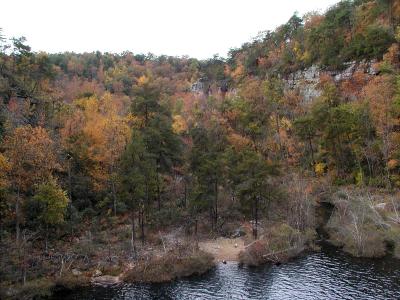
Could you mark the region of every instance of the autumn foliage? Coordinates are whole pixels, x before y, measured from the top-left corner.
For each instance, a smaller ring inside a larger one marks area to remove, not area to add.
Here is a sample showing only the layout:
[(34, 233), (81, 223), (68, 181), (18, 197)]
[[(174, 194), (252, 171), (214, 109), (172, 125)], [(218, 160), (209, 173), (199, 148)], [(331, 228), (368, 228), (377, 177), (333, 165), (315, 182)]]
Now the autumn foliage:
[[(282, 248), (293, 246), (292, 236), (301, 236), (313, 228), (311, 203), (296, 202), (287, 195), (300, 192), (301, 188), (288, 188), (285, 180), (300, 182), (304, 179), (333, 184), (392, 189), (400, 187), (400, 94), (399, 1), (355, 0), (341, 1), (322, 14), (312, 13), (302, 17), (296, 15), (275, 30), (264, 32), (252, 41), (230, 51), (227, 59), (218, 56), (205, 60), (191, 58), (135, 54), (127, 51), (120, 54), (102, 53), (64, 53), (52, 54), (32, 52), (24, 38), (0, 41), (0, 236), (13, 237), (22, 246), (21, 232), (38, 232), (38, 240), (55, 241), (58, 237), (71, 238), (93, 227), (129, 224), (129, 246), (132, 256), (136, 253), (138, 237), (144, 245), (151, 232), (177, 223), (194, 235), (201, 226), (214, 233), (222, 232), (227, 220), (253, 220), (253, 237), (258, 239), (259, 220), (280, 220), (286, 241)], [(319, 71), (318, 78), (303, 79), (301, 84), (316, 90), (315, 95), (306, 101), (301, 86), (289, 85), (298, 74), (311, 67)], [(256, 257), (273, 248), (261, 241), (250, 249)], [(351, 75), (339, 77), (345, 69)], [(351, 65), (359, 66), (349, 71)]]

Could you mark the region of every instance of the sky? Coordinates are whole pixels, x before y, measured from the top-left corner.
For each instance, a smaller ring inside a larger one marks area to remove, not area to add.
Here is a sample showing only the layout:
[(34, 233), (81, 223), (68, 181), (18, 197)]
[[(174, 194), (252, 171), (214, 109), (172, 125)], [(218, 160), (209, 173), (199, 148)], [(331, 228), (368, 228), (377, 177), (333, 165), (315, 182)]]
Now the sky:
[(215, 54), (225, 57), (230, 48), (238, 47), (254, 38), (260, 31), (271, 30), (284, 23), (296, 12), (301, 16), (310, 11), (324, 11), (339, 0), (189, 0), (28, 0), (2, 0), (0, 25), (6, 37), (16, 37), (25, 36), (34, 51), (44, 51), (52, 53), (68, 51), (81, 52), (97, 51), (119, 53), (125, 51), (181, 56), (185, 55), (202, 59), (211, 57)]

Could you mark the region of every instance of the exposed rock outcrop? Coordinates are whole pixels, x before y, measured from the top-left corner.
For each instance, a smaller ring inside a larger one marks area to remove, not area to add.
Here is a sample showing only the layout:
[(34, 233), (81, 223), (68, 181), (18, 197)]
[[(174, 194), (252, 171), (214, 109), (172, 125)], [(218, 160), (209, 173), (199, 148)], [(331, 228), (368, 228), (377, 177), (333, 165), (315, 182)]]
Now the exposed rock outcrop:
[(375, 61), (364, 61), (360, 62), (350, 62), (346, 64), (344, 70), (325, 70), (316, 65), (310, 67), (296, 72), (289, 75), (285, 82), (285, 89), (290, 90), (297, 90), (302, 97), (304, 103), (308, 103), (317, 97), (319, 97), (321, 93), (318, 89), (318, 85), (321, 75), (325, 74), (330, 76), (337, 82), (350, 79), (357, 72), (362, 72), (369, 76), (374, 76), (378, 74), (378, 70), (374, 68)]

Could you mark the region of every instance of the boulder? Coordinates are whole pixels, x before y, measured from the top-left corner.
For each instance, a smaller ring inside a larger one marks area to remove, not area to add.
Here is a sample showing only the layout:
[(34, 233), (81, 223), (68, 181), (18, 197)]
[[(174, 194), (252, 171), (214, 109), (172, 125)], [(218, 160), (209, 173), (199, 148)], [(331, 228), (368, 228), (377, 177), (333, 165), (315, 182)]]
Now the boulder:
[(78, 276), (82, 275), (82, 272), (80, 270), (76, 269), (72, 269), (72, 273), (74, 276)]
[(238, 238), (246, 235), (246, 231), (242, 228), (239, 228), (235, 230), (232, 235), (231, 238)]

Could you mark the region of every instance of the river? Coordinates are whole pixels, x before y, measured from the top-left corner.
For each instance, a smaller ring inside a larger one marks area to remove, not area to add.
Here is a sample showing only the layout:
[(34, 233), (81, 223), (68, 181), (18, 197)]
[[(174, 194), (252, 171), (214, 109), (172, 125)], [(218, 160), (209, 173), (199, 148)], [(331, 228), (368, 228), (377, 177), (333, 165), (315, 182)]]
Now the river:
[(277, 299), (394, 299), (400, 299), (400, 261), (391, 258), (375, 259), (359, 259), (348, 256), (341, 251), (332, 247), (324, 246), (321, 252), (311, 253), (281, 265), (268, 265), (258, 268), (241, 268), (235, 263), (220, 264), (213, 270), (202, 276), (179, 280), (171, 283), (161, 284), (124, 284), (112, 287), (93, 287), (77, 290), (71, 293), (62, 295), (55, 295), (55, 299), (65, 300), (82, 299), (172, 299)]

